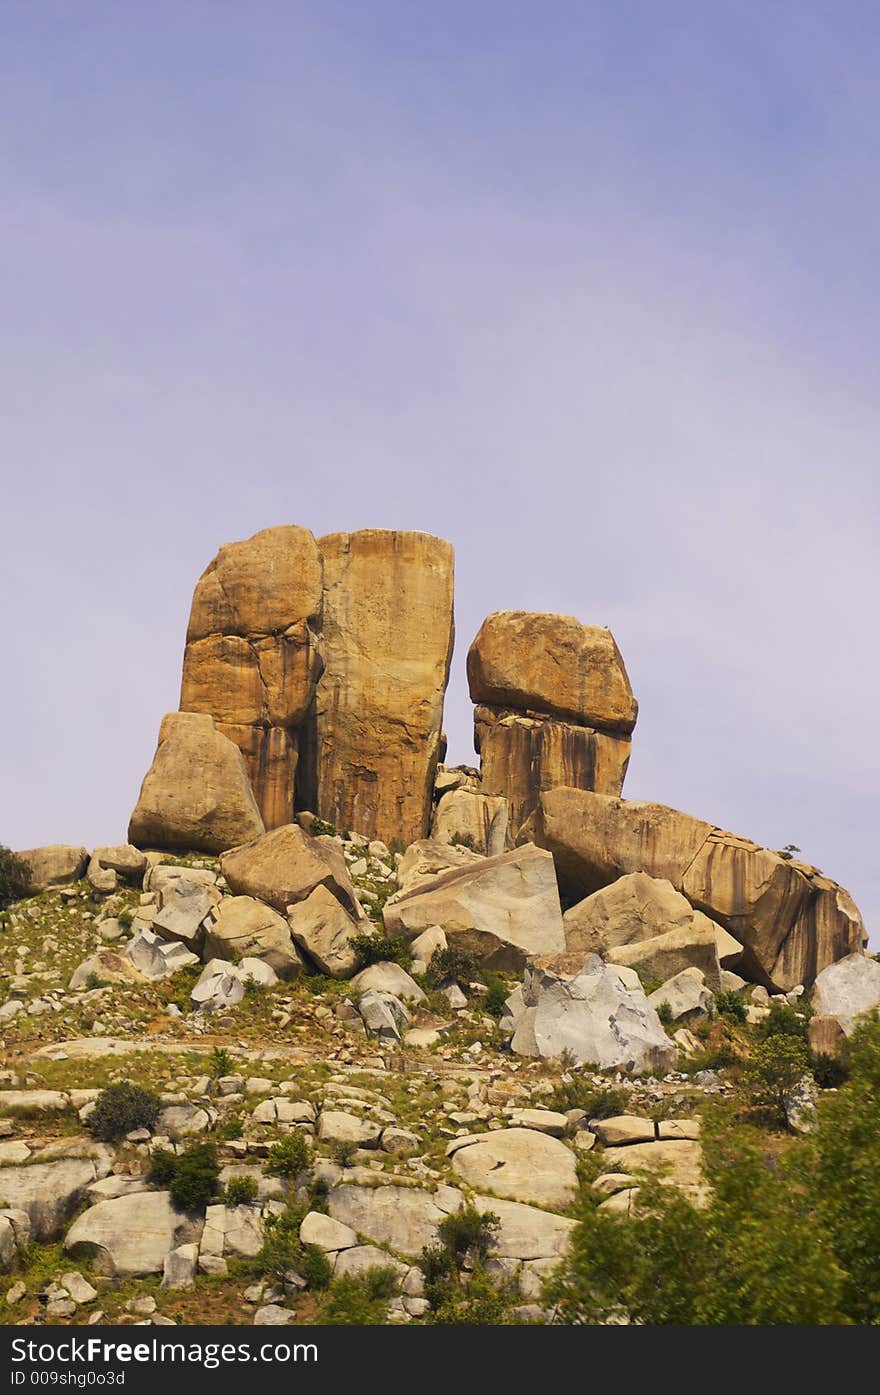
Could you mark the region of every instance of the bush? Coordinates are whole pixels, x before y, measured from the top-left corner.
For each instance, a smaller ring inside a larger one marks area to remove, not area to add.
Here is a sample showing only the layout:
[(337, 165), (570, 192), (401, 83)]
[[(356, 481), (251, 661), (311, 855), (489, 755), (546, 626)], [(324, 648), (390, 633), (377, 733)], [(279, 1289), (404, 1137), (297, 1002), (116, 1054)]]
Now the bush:
[(450, 1288), (430, 1316), (430, 1323), (437, 1325), (462, 1325), (495, 1326), (502, 1325), (509, 1320), (509, 1310), (513, 1295), (511, 1283), (495, 1284), (482, 1268), (478, 1268), (455, 1288)]
[(150, 1161), (149, 1180), (162, 1188), (168, 1188), (176, 1172), (177, 1156), (172, 1150), (161, 1148), (151, 1152)]
[(188, 1212), (198, 1210), (207, 1205), (215, 1195), (220, 1169), (214, 1144), (206, 1141), (190, 1144), (181, 1154), (176, 1156), (176, 1165), (170, 1183), (170, 1193), (172, 1202), (177, 1209)]
[(362, 934), (352, 938), (351, 945), (356, 955), (359, 970), (375, 963), (384, 962), (396, 963), (407, 970), (412, 964), (412, 954), (408, 944), (403, 938), (381, 934)]
[(387, 1319), (389, 1301), (396, 1291), (398, 1284), (398, 1278), (394, 1268), (378, 1266), (359, 1276), (343, 1276), (332, 1283), (327, 1297), (316, 1318), (318, 1325), (384, 1325)]
[(333, 1272), (324, 1252), (315, 1246), (302, 1244), (299, 1237), (300, 1228), (306, 1212), (306, 1206), (290, 1204), (282, 1214), (266, 1216), (263, 1244), (257, 1258), (257, 1267), (261, 1273), (278, 1281), (284, 1281), (289, 1273), (293, 1272), (299, 1275), (310, 1289), (320, 1290), (327, 1288)]
[(266, 1171), (272, 1174), (290, 1179), (294, 1179), (306, 1169), (309, 1159), (309, 1150), (305, 1135), (294, 1128), (290, 1133), (272, 1145), (269, 1151), (266, 1164)]
[(673, 1008), (668, 1002), (664, 1000), (657, 1006), (657, 1015), (660, 1022), (663, 1026), (670, 1026), (674, 1020)]
[(472, 1281), (482, 1271), (500, 1221), (493, 1212), (480, 1213), (470, 1204), (446, 1216), (438, 1227), (438, 1244), (423, 1248), (419, 1264), (425, 1276), (425, 1294), (437, 1321), (496, 1321), (496, 1318), (452, 1317), (453, 1312), (470, 1311), (460, 1273), (461, 1266), (468, 1261), (473, 1271)]
[(718, 1015), (729, 1017), (740, 1024), (744, 1024), (747, 1019), (746, 1006), (740, 994), (734, 990), (721, 990), (715, 994), (715, 1010)]
[(754, 1105), (772, 1109), (782, 1122), (786, 1121), (785, 1100), (809, 1071), (809, 1054), (805, 1042), (798, 1036), (783, 1034), (758, 1041), (744, 1069), (744, 1080)]
[(329, 1286), (332, 1276), (332, 1267), (325, 1252), (315, 1245), (302, 1245), (302, 1253), (298, 1268), (298, 1272), (305, 1281), (308, 1288), (314, 1290), (323, 1290)]
[(450, 845), (457, 847), (461, 847), (479, 854), (480, 850), (476, 845), (474, 835), (467, 833), (462, 834), (457, 832), (450, 837)]
[(5, 846), (0, 845), (0, 902), (15, 900), (27, 895), (30, 888), (31, 871), (28, 864)]
[(438, 1237), (442, 1248), (446, 1250), (456, 1264), (461, 1264), (468, 1256), (475, 1262), (483, 1262), (488, 1255), (495, 1233), (500, 1226), (500, 1219), (492, 1212), (479, 1213), (473, 1206), (469, 1205), (447, 1215), (438, 1227)]
[(811, 1065), (813, 1076), (818, 1086), (822, 1089), (836, 1089), (843, 1085), (849, 1077), (849, 1066), (845, 1058), (823, 1053), (819, 1053), (812, 1058)]
[(506, 1014), (506, 1001), (509, 994), (508, 988), (497, 975), (486, 975), (488, 990), (482, 1001), (483, 1009), (487, 1014), (496, 1018), (500, 1018)]
[(162, 1107), (161, 1102), (156, 1094), (132, 1083), (126, 1081), (113, 1084), (101, 1091), (88, 1121), (90, 1130), (96, 1139), (109, 1142), (118, 1140), (133, 1130), (144, 1128), (152, 1131)]
[(630, 1100), (628, 1092), (620, 1087), (602, 1089), (592, 1085), (583, 1075), (576, 1075), (569, 1081), (561, 1081), (547, 1099), (546, 1108), (563, 1113), (570, 1109), (582, 1109), (589, 1119), (603, 1119), (629, 1112)]
[(220, 1078), (232, 1074), (234, 1067), (234, 1061), (228, 1050), (221, 1047), (216, 1047), (211, 1051), (210, 1066), (211, 1075), (215, 1078)]
[(811, 1014), (808, 1004), (795, 1008), (788, 1004), (774, 1002), (770, 1004), (769, 1016), (756, 1025), (756, 1037), (761, 1040), (779, 1036), (786, 1036), (807, 1041), (809, 1021)]
[(225, 1187), (224, 1198), (225, 1203), (230, 1206), (235, 1206), (251, 1204), (257, 1200), (258, 1194), (258, 1184), (256, 1179), (249, 1175), (234, 1175), (227, 1182)]
[(477, 966), (474, 957), (453, 946), (442, 949), (437, 949), (432, 956), (427, 969), (427, 979), (430, 986), (434, 987), (451, 980), (462, 986), (473, 980), (477, 972)]

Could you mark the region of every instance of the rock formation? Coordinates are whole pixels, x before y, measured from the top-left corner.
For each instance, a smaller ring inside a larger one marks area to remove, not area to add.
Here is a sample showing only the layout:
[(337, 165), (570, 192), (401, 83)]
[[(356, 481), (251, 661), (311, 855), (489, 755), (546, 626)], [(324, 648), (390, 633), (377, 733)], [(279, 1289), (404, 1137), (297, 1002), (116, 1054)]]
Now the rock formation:
[(322, 564), (317, 545), (308, 529), (285, 525), (265, 530), (247, 540), (222, 546), (197, 583), (192, 602), (183, 667), (180, 709), (212, 715), (220, 731), (235, 741), (244, 756), (256, 799), (267, 829), (290, 822), (293, 812), (294, 786), (299, 750), (299, 729), (310, 707), (323, 663), (320, 633), (322, 598)]
[(488, 616), (469, 649), (467, 667), (471, 697), (475, 704), (475, 745), (481, 757), (482, 791), (489, 795), (504, 795), (509, 801), (510, 832), (513, 836), (534, 807), (541, 791), (561, 785), (619, 795), (630, 755), (630, 738), (638, 711), (620, 653), (610, 632), (561, 615), (507, 611)]
[(337, 827), (407, 845), (428, 834), (434, 778), (442, 752), (442, 712), (453, 642), (453, 551), (449, 543), (425, 533), (367, 530), (323, 536), (318, 543), (324, 564), (323, 630), (325, 666), (317, 691), (311, 731), (311, 775), (303, 777), (299, 803)]
[(258, 836), (264, 829), (239, 748), (216, 728), (210, 715), (171, 713), (163, 719), (154, 761), (144, 780), (129, 826), (129, 841), (139, 847), (190, 849), (215, 853)]
[(712, 918), (744, 946), (743, 971), (756, 981), (781, 992), (812, 981), (827, 964), (861, 950), (866, 936), (862, 920), (848, 893), (806, 863), (795, 861), (667, 806), (639, 801), (628, 801), (580, 790), (561, 788), (542, 793), (535, 811), (521, 834), (553, 852), (563, 896), (582, 897), (629, 873), (641, 871), (670, 882), (696, 908)]

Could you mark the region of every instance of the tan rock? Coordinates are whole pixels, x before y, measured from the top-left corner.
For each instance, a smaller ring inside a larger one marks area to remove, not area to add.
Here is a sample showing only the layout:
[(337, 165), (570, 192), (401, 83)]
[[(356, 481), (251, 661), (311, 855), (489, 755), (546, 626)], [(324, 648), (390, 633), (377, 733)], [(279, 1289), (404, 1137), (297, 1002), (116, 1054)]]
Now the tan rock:
[(225, 899), (217, 909), (216, 919), (206, 931), (204, 946), (204, 959), (238, 960), (248, 956), (258, 958), (269, 964), (281, 979), (291, 979), (303, 971), (302, 960), (292, 939), (286, 919), (270, 907), (250, 896), (236, 896)]
[(612, 1147), (605, 1150), (603, 1161), (609, 1171), (632, 1172), (638, 1169), (645, 1169), (656, 1174), (660, 1179), (678, 1188), (697, 1204), (702, 1204), (707, 1198), (708, 1190), (703, 1176), (701, 1143), (694, 1140), (671, 1140), (635, 1143), (628, 1146)]
[(431, 828), (431, 839), (448, 844), (458, 843), (486, 856), (496, 856), (507, 849), (508, 801), (503, 797), (491, 796), (468, 789), (456, 789), (444, 795), (435, 808)]
[(809, 985), (825, 965), (861, 949), (865, 931), (856, 907), (844, 890), (805, 864), (795, 864), (776, 853), (664, 805), (618, 799), (580, 790), (561, 788), (545, 792), (519, 837), (530, 838), (553, 852), (561, 887), (572, 898), (585, 896), (624, 875), (640, 871), (665, 880), (745, 947), (739, 971), (773, 989), (787, 991), (801, 983)]
[(506, 610), (488, 616), (469, 649), (467, 667), (472, 701), (560, 717), (584, 726), (595, 726), (628, 734), (635, 725), (637, 709), (623, 661), (609, 629), (584, 625), (571, 616)]
[(707, 986), (714, 991), (720, 991), (720, 967), (714, 930), (702, 924), (692, 924), (649, 939), (614, 947), (608, 950), (608, 961), (636, 969), (643, 983), (653, 981), (664, 983), (688, 968), (696, 968), (702, 971)]
[(398, 891), (388, 902), (395, 900), (425, 885), (442, 873), (473, 866), (482, 860), (482, 855), (463, 846), (444, 843), (431, 839), (421, 839), (411, 845), (403, 855), (397, 870)]
[(16, 856), (27, 864), (30, 872), (29, 889), (32, 895), (51, 888), (68, 885), (80, 879), (85, 873), (89, 860), (89, 853), (85, 847), (70, 845), (48, 845), (17, 852)]
[(814, 1056), (825, 1055), (831, 1057), (838, 1057), (844, 1054), (847, 1033), (843, 1023), (839, 1017), (829, 1014), (819, 1014), (811, 1017), (808, 1027), (808, 1034), (810, 1049)]
[(360, 911), (341, 849), (330, 838), (310, 836), (297, 824), (287, 824), (227, 852), (221, 858), (221, 870), (233, 894), (255, 897), (283, 914), (290, 905), (306, 900), (318, 886), (323, 886), (352, 914), (359, 915)]
[(476, 1190), (523, 1202), (560, 1209), (568, 1206), (573, 1199), (577, 1184), (575, 1155), (563, 1142), (528, 1128), (511, 1128), (475, 1136), (455, 1151), (452, 1163), (454, 1171)]
[(577, 953), (603, 953), (611, 948), (649, 939), (676, 929), (686, 928), (693, 923), (694, 911), (687, 899), (666, 880), (652, 877), (643, 872), (626, 874), (582, 900), (564, 913), (564, 925), (567, 951)]
[(262, 834), (263, 823), (250, 786), (241, 753), (233, 743), (215, 729), (213, 720), (207, 715), (172, 713), (163, 719), (154, 761), (144, 780), (128, 831), (129, 841), (139, 847), (188, 849), (217, 853)]
[(530, 956), (558, 954), (564, 947), (562, 920), (552, 859), (535, 847), (527, 845), (496, 857), (480, 860), (474, 865), (444, 873), (384, 907), (384, 920), (387, 932), (414, 938), (434, 925), (442, 928), (449, 943), (480, 959), (487, 967), (518, 972)]
[(542, 791), (564, 785), (615, 795), (620, 795), (629, 762), (631, 742), (628, 737), (554, 719), (480, 704), (475, 710), (474, 742), (481, 759), (482, 789), (485, 794), (507, 797), (509, 807), (510, 832), (513, 837), (533, 810)]
[(356, 920), (325, 885), (319, 885), (303, 902), (289, 907), (288, 923), (293, 940), (320, 971), (336, 979), (350, 978), (357, 970), (359, 962), (351, 941), (368, 928), (365, 922)]
[(181, 709), (213, 715), (221, 731), (237, 744), (243, 755), (264, 822), (270, 828), (290, 821), (293, 810), (300, 727), (310, 707), (323, 662), (320, 629), (322, 598), (322, 564), (315, 539), (307, 529), (286, 525), (262, 531), (245, 541), (224, 545), (198, 581), (193, 598), (182, 677)]
[(369, 530), (332, 534), (318, 540), (324, 564), (323, 626), (325, 669), (318, 686), (315, 719), (308, 752), (309, 772), (302, 775), (300, 803), (337, 827), (408, 845), (428, 832), (435, 771), (442, 752), (441, 731), (443, 704), (453, 640), (453, 552), (449, 543), (424, 533)]

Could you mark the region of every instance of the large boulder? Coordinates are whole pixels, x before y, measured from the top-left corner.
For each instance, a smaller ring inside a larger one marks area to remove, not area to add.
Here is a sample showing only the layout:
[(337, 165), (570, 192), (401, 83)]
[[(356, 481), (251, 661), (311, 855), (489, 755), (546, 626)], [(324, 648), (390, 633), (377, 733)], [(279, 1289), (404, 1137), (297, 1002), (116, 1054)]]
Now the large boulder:
[(639, 801), (627, 801), (582, 790), (560, 788), (544, 792), (521, 834), (553, 852), (562, 891), (571, 900), (582, 898), (625, 875), (640, 871), (667, 881), (697, 909), (719, 924), (743, 946), (741, 972), (772, 989), (785, 992), (800, 984), (810, 984), (825, 965), (861, 949), (865, 935), (860, 915), (846, 892), (807, 864), (792, 860), (667, 806)]
[(146, 984), (147, 978), (123, 953), (108, 949), (100, 949), (77, 966), (70, 978), (68, 986), (70, 991), (106, 984)]
[(306, 901), (318, 887), (323, 887), (351, 914), (358, 916), (360, 911), (342, 852), (332, 838), (312, 837), (296, 824), (288, 824), (227, 852), (221, 858), (221, 871), (234, 895), (254, 897), (283, 914), (289, 906)]
[(471, 789), (460, 788), (443, 795), (434, 811), (431, 829), (431, 838), (441, 843), (451, 844), (458, 843), (485, 856), (494, 856), (504, 852), (507, 846), (508, 804), (504, 797), (491, 796)]
[(692, 1023), (706, 1020), (714, 1010), (715, 1002), (714, 993), (707, 987), (704, 972), (699, 967), (687, 967), (670, 978), (650, 995), (648, 1001), (658, 1012), (665, 1005), (672, 1021)]
[(483, 855), (463, 846), (430, 839), (420, 839), (408, 847), (402, 856), (397, 868), (398, 891), (387, 901), (393, 902), (415, 890), (430, 883), (440, 874), (468, 867), (472, 868), (483, 860)]
[(643, 983), (650, 981), (663, 983), (684, 971), (694, 967), (702, 972), (706, 982), (714, 992), (721, 989), (720, 969), (715, 928), (706, 916), (698, 916), (688, 925), (648, 939), (616, 946), (607, 952), (608, 961), (635, 969)]
[(466, 662), (472, 701), (536, 712), (627, 734), (633, 730), (638, 710), (621, 656), (609, 629), (585, 625), (572, 617), (558, 614), (505, 611), (489, 615), (471, 645)]
[(490, 1192), (509, 1199), (559, 1209), (567, 1207), (573, 1199), (577, 1188), (576, 1160), (574, 1152), (558, 1139), (528, 1128), (509, 1128), (454, 1141), (450, 1146), (454, 1171), (475, 1190)]
[(640, 988), (626, 987), (612, 964), (607, 967), (597, 955), (589, 955), (579, 970), (571, 974), (546, 964), (527, 967), (521, 991), (511, 995), (507, 1005), (513, 1028), (512, 1048), (517, 1054), (558, 1059), (565, 1053), (577, 1064), (593, 1063), (600, 1069), (664, 1070), (676, 1064), (677, 1050), (664, 1032), (656, 1012)]
[(236, 745), (216, 729), (211, 716), (187, 713), (170, 713), (163, 719), (154, 761), (144, 780), (128, 829), (129, 841), (139, 847), (192, 849), (216, 854), (262, 834), (264, 825), (249, 782), (242, 755)]
[(166, 1256), (181, 1245), (198, 1241), (203, 1228), (202, 1219), (174, 1210), (168, 1191), (138, 1193), (99, 1202), (81, 1215), (69, 1230), (65, 1240), (65, 1249), (73, 1255), (90, 1258), (97, 1273), (118, 1278), (128, 1278), (163, 1272)]
[(318, 687), (308, 755), (309, 773), (303, 773), (301, 802), (340, 829), (354, 829), (367, 836), (408, 845), (428, 832), (435, 770), (442, 753), (442, 712), (453, 642), (453, 550), (447, 542), (426, 533), (379, 530), (329, 534), (318, 542), (324, 566), (323, 630), (325, 666)]
[(880, 962), (861, 954), (852, 954), (826, 967), (818, 974), (813, 988), (812, 1007), (817, 1017), (835, 1017), (847, 1036), (851, 1035), (857, 1019), (864, 1014), (880, 1007)]
[(603, 953), (618, 946), (649, 939), (676, 929), (683, 929), (691, 925), (694, 913), (690, 903), (667, 880), (654, 878), (641, 871), (623, 876), (575, 904), (563, 913), (566, 948), (571, 953)]
[(208, 924), (205, 935), (204, 952), (206, 958), (236, 961), (246, 956), (262, 959), (271, 966), (280, 979), (292, 979), (302, 972), (303, 962), (291, 935), (288, 923), (278, 912), (251, 896), (235, 896), (224, 899), (216, 909), (215, 916)]
[(68, 885), (78, 880), (85, 874), (89, 861), (89, 851), (82, 846), (68, 845), (48, 845), (18, 852), (16, 856), (26, 864), (29, 870), (29, 893), (34, 894), (56, 887)]
[(335, 979), (349, 979), (357, 970), (359, 961), (352, 942), (359, 935), (365, 932), (367, 923), (354, 917), (326, 885), (318, 885), (304, 901), (290, 906), (288, 910), (288, 924), (292, 939), (319, 971)]
[(221, 894), (215, 883), (189, 875), (184, 869), (180, 874), (162, 881), (157, 892), (158, 908), (152, 917), (151, 930), (163, 939), (181, 942), (191, 950), (198, 951), (202, 945), (208, 919), (221, 899)]
[(384, 906), (384, 923), (389, 933), (415, 938), (430, 927), (441, 926), (449, 942), (481, 959), (486, 967), (518, 971), (530, 956), (560, 953), (564, 947), (563, 927), (552, 857), (529, 845), (443, 874)]
[(440, 1189), (436, 1194), (417, 1188), (394, 1185), (361, 1186), (348, 1183), (340, 1183), (331, 1189), (328, 1199), (328, 1215), (378, 1245), (387, 1246), (399, 1254), (415, 1258), (419, 1256), (423, 1248), (437, 1243), (437, 1227), (446, 1214), (459, 1209), (463, 1199), (460, 1192), (448, 1187)]
[(363, 992), (371, 990), (391, 994), (405, 1002), (412, 1004), (418, 1004), (425, 1001), (426, 995), (412, 977), (399, 965), (392, 962), (382, 961), (373, 963), (356, 974), (352, 980), (352, 987)]
[(82, 1200), (88, 1187), (98, 1179), (99, 1171), (94, 1160), (87, 1158), (67, 1158), (58, 1160), (22, 1166), (4, 1166), (0, 1180), (0, 1193), (5, 1207), (22, 1210), (28, 1214), (32, 1239), (44, 1242), (56, 1240)]
[(323, 662), (320, 623), (322, 604), (322, 561), (311, 531), (291, 525), (262, 530), (249, 539), (222, 546), (195, 586), (188, 628), (181, 691), (181, 710), (210, 714), (242, 752), (265, 826), (269, 829), (291, 821), (301, 727), (312, 702)]

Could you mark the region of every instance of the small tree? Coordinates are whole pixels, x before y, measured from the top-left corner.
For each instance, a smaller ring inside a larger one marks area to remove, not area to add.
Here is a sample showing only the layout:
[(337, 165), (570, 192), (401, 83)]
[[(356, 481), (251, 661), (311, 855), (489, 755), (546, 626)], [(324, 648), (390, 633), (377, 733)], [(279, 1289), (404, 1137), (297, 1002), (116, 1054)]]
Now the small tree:
[(94, 1136), (101, 1141), (116, 1141), (135, 1129), (145, 1128), (152, 1131), (162, 1107), (160, 1099), (154, 1093), (128, 1081), (113, 1083), (99, 1094), (89, 1120), (89, 1127)]
[(775, 1035), (757, 1043), (744, 1071), (745, 1081), (754, 1105), (771, 1109), (786, 1122), (786, 1100), (809, 1071), (809, 1054), (806, 1044), (799, 1036)]
[(22, 859), (5, 846), (0, 845), (0, 902), (15, 900), (27, 895), (31, 880), (31, 869), (27, 862)]

